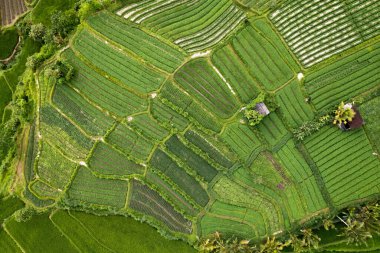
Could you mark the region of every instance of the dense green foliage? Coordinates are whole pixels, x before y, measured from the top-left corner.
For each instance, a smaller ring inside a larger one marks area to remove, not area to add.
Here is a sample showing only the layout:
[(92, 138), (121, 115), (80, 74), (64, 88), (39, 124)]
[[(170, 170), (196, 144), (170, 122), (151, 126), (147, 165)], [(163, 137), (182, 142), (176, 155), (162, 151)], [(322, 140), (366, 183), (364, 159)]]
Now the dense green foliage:
[(9, 28), (11, 29), (6, 29), (0, 32), (0, 60), (4, 59), (10, 56), (15, 48), (18, 42), (18, 37), (19, 37), (16, 29), (14, 28)]

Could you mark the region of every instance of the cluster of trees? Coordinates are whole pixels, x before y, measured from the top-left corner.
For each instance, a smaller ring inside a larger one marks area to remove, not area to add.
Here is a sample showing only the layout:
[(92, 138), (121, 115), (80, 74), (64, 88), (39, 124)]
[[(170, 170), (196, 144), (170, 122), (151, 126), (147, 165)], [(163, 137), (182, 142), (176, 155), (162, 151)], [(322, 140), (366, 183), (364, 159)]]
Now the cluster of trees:
[[(226, 239), (218, 232), (203, 240), (198, 245), (200, 252), (205, 253), (212, 253), (216, 252), (225, 253), (279, 253), (286, 249), (289, 249), (296, 253), (303, 252), (309, 252), (314, 249), (317, 250), (323, 242), (316, 232), (321, 228), (312, 229), (309, 228), (305, 229), (301, 229), (298, 234), (290, 233), (285, 240), (279, 240), (275, 237), (267, 238), (264, 242), (259, 245), (254, 244), (248, 240), (240, 240), (236, 238), (230, 238)], [(371, 203), (363, 206), (349, 208), (332, 219), (328, 219), (324, 220), (320, 227), (326, 230), (334, 230), (337, 235), (336, 241), (340, 239), (344, 241), (348, 244), (361, 245), (366, 245), (368, 239), (372, 238), (375, 234), (380, 235), (380, 207), (379, 203)]]

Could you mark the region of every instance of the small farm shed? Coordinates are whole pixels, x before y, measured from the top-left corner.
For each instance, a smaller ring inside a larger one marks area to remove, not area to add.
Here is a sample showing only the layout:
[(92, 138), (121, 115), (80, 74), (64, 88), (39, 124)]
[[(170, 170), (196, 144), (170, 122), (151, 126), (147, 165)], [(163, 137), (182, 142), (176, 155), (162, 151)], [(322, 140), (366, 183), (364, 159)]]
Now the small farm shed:
[(255, 107), (255, 110), (262, 115), (264, 115), (265, 116), (270, 114), (270, 112), (266, 105), (264, 104), (266, 103), (261, 102), (259, 103), (257, 103)]

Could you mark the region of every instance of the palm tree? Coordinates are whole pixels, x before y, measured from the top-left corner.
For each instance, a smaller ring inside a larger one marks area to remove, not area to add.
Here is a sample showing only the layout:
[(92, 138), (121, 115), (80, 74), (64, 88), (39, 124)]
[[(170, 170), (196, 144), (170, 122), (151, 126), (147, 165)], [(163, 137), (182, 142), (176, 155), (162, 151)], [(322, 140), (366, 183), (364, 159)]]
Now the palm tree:
[(287, 242), (283, 243), (279, 241), (274, 237), (271, 238), (267, 237), (267, 240), (265, 244), (260, 245), (260, 253), (280, 253), (285, 247), (290, 245), (291, 241), (289, 239)]
[(309, 229), (305, 229), (301, 230), (302, 234), (302, 240), (304, 244), (304, 247), (308, 248), (310, 252), (311, 250), (312, 249), (318, 249), (319, 245), (319, 243), (321, 240), (317, 235), (313, 233), (312, 229), (308, 228)]
[(363, 221), (359, 221), (350, 217), (349, 216), (345, 222), (342, 218), (338, 217), (346, 226), (342, 229), (342, 233), (337, 236), (341, 236), (347, 238), (347, 244), (354, 244), (358, 246), (359, 245), (363, 244), (367, 245), (366, 241), (372, 237), (371, 233), (366, 229), (365, 224)]
[(303, 251), (304, 249), (304, 241), (302, 240), (296, 235), (291, 234), (290, 236), (291, 244), (292, 247), (294, 252), (297, 253), (299, 253)]

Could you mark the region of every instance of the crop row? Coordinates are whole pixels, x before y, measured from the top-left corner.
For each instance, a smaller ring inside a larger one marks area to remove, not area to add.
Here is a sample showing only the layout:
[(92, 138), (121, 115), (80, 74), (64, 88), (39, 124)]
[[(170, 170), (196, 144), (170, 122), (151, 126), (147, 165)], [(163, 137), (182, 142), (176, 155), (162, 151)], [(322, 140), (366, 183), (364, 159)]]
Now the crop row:
[[(246, 238), (250, 238), (254, 237), (258, 238), (266, 236), (266, 226), (262, 216), (260, 213), (254, 210), (247, 208), (229, 204), (218, 201), (215, 201), (212, 206), (209, 212), (202, 218), (201, 222), (202, 234), (206, 236), (209, 233), (210, 227), (223, 234), (227, 233), (228, 234), (232, 232), (231, 229), (235, 228), (235, 226), (229, 227), (231, 224), (240, 223), (243, 229), (239, 228), (236, 229), (235, 233)], [(250, 234), (246, 234), (246, 230), (247, 225), (251, 227), (251, 229), (247, 229)], [(213, 220), (218, 220), (218, 222), (214, 224)]]
[(245, 7), (250, 8), (257, 11), (261, 12), (265, 11), (270, 8), (274, 8), (275, 7), (282, 2), (284, 2), (281, 0), (234, 0)]
[(228, 0), (217, 1), (207, 0), (203, 0), (190, 4), (186, 0), (182, 1), (177, 1), (167, 0), (165, 1), (144, 1), (139, 4), (133, 4), (122, 9), (117, 13), (134, 22), (141, 23), (146, 27), (159, 34), (172, 40), (181, 47), (190, 52), (203, 50), (215, 45), (229, 35), (240, 23), (245, 18), (245, 14)]
[(0, 10), (1, 26), (5, 26), (11, 24), (16, 18), (18, 16), (25, 12), (27, 9), (24, 3), (24, 0), (0, 0)]
[(168, 129), (175, 129), (181, 131), (182, 131), (186, 128), (189, 123), (189, 121), (183, 116), (168, 106), (164, 104), (158, 99), (155, 99), (151, 101), (150, 112), (153, 118), (158, 121), (161, 125), (166, 127)]
[(119, 85), (111, 81), (88, 66), (78, 58), (75, 55), (72, 50), (66, 50), (63, 55), (67, 58), (77, 71), (75, 76), (70, 82), (72, 86), (99, 106), (100, 106), (106, 110), (119, 116), (125, 116), (126, 114), (130, 114), (146, 110), (147, 106), (147, 101), (144, 99), (132, 93), (125, 87)]
[(379, 14), (380, 6), (380, 2), (377, 0), (370, 0), (366, 1), (358, 0), (350, 0), (345, 2), (349, 9), (353, 19), (363, 39), (367, 40), (376, 36), (380, 34), (380, 12)]
[[(378, 169), (380, 164), (376, 157), (372, 153), (372, 148), (363, 130), (354, 131), (343, 135), (338, 129), (325, 127), (317, 134), (306, 140), (306, 146), (312, 158), (318, 167), (324, 182), (335, 204), (342, 205), (353, 200), (360, 198), (367, 197), (373, 193), (378, 193), (380, 189), (377, 189), (377, 183), (380, 178), (380, 173)], [(319, 142), (325, 143), (322, 147)], [(363, 191), (364, 188), (368, 190)]]
[(284, 136), (288, 135), (288, 131), (282, 121), (278, 116), (276, 112), (272, 112), (267, 116), (262, 120), (262, 121), (257, 127), (258, 130), (262, 135), (271, 147), (272, 146), (273, 146), (280, 142)]
[(26, 153), (25, 157), (24, 172), (24, 176), (26, 183), (29, 183), (34, 178), (35, 174), (34, 167), (39, 147), (38, 148), (38, 143), (36, 127), (36, 122), (34, 121), (30, 128), (28, 139), (28, 144)]
[(93, 145), (93, 141), (85, 136), (78, 128), (65, 118), (56, 110), (53, 107), (45, 105), (47, 106), (42, 107), (40, 111), (40, 115), (41, 123), (40, 122), (42, 136), (46, 139), (50, 140), (51, 144), (60, 149), (64, 153), (69, 156), (76, 159), (84, 159), (89, 151)]
[(199, 103), (195, 101), (193, 97), (181, 90), (178, 86), (174, 85), (171, 81), (166, 82), (161, 91), (160, 96), (163, 100), (161, 100), (174, 109), (182, 115), (186, 117), (188, 116), (192, 118), (199, 124), (205, 128), (218, 132), (223, 128), (218, 118), (215, 117), (209, 110), (207, 111), (201, 107)]
[(259, 93), (258, 85), (254, 78), (250, 74), (244, 64), (239, 57), (234, 51), (231, 45), (227, 45), (221, 48), (217, 49), (212, 56), (212, 61), (213, 63), (224, 77), (229, 84), (240, 99), (243, 102), (247, 104), (251, 102)]
[(70, 186), (67, 192), (68, 198), (75, 201), (83, 202), (89, 204), (103, 205), (110, 206), (118, 208), (123, 208), (125, 205), (126, 197), (128, 189), (128, 181), (117, 180), (105, 179), (98, 178), (92, 174), (90, 170), (84, 167), (79, 167), (77, 173)]
[(300, 86), (297, 81), (293, 81), (287, 86), (278, 92), (276, 94), (276, 99), (279, 105), (280, 110), (283, 114), (285, 118), (287, 123), (292, 127), (296, 127), (300, 125), (304, 122), (312, 119), (314, 115), (311, 106), (306, 103), (304, 95), (302, 94)]
[(238, 108), (238, 102), (228, 87), (218, 75), (204, 59), (197, 59), (186, 63), (175, 75), (175, 79), (181, 86), (185, 90), (190, 94), (191, 94), (207, 108), (222, 118), (229, 118)]
[(259, 140), (248, 126), (239, 123), (235, 123), (227, 126), (221, 136), (221, 139), (225, 141), (228, 146), (233, 150), (234, 150), (237, 155), (244, 161), (249, 157), (253, 150), (261, 145)]
[(213, 178), (217, 175), (218, 171), (214, 168), (205, 160), (183, 144), (178, 137), (174, 135), (169, 140), (165, 142), (165, 145), (169, 151), (177, 157), (193, 170), (199, 175), (204, 178), (205, 182), (211, 182)]
[(133, 179), (132, 188), (132, 192), (129, 207), (134, 210), (153, 217), (168, 226), (172, 231), (179, 232), (188, 234), (192, 233), (191, 222), (187, 220), (179, 213), (164, 199), (156, 192), (145, 185)]
[(183, 62), (185, 55), (173, 47), (150, 35), (149, 35), (136, 27), (118, 18), (105, 12), (102, 12), (89, 18), (88, 21), (91, 27), (108, 38), (125, 47), (149, 63), (153, 64), (157, 67), (169, 72), (172, 72)]
[(223, 167), (229, 169), (233, 164), (234, 159), (235, 161), (234, 155), (229, 149), (226, 145), (219, 140), (211, 136), (197, 132), (193, 130), (188, 130), (184, 135), (187, 141), (201, 150), (210, 158), (215, 162)]
[(143, 174), (145, 169), (141, 166), (131, 161), (124, 155), (114, 149), (108, 145), (101, 142), (100, 141), (94, 150), (89, 162), (91, 169), (103, 175), (120, 176), (124, 176), (132, 174)]
[(58, 106), (63, 113), (74, 121), (83, 129), (91, 135), (96, 136), (100, 136), (105, 134), (107, 130), (111, 127), (114, 120), (88, 102), (71, 88), (66, 85), (58, 85), (55, 89), (53, 97), (53, 103)]
[(107, 138), (107, 141), (111, 144), (116, 146), (126, 154), (137, 159), (142, 161), (146, 161), (152, 151), (154, 144), (152, 141), (146, 138), (129, 127), (121, 123), (111, 133)]
[(211, 47), (215, 45), (228, 35), (231, 32), (245, 19), (245, 15), (243, 11), (242, 11), (234, 5), (232, 5), (224, 12), (212, 23), (206, 27), (201, 30), (197, 31), (192, 34), (182, 37), (174, 41), (174, 42), (184, 49), (189, 52), (199, 51), (204, 50)]
[(74, 48), (77, 50), (89, 61), (97, 68), (107, 73), (125, 84), (129, 87), (139, 92), (146, 93), (153, 91), (159, 87), (164, 80), (164, 77), (157, 72), (133, 58), (114, 48), (92, 35), (87, 31), (84, 30), (79, 33), (74, 42)]
[(380, 66), (380, 43), (378, 43), (372, 47), (374, 48), (366, 48), (346, 58), (336, 62), (329, 66), (316, 72), (306, 80), (306, 86), (309, 93), (316, 108), (320, 109), (335, 105), (337, 101), (343, 100), (354, 97), (378, 85), (380, 74), (378, 70)]
[(378, 11), (379, 5), (378, 1), (370, 1), (363, 3), (362, 1), (354, 0), (350, 3), (337, 0), (324, 0), (317, 3), (304, 0), (288, 2), (269, 16), (292, 50), (303, 64), (307, 67), (309, 67), (360, 43), (378, 34), (380, 30), (376, 25), (376, 18), (369, 13), (373, 11), (373, 15), (378, 15)]
[(40, 197), (46, 199), (44, 198), (52, 199), (56, 199), (60, 196), (60, 192), (55, 188), (42, 181), (39, 179), (37, 179), (29, 184), (30, 190), (35, 194)]
[(199, 182), (196, 181), (193, 177), (186, 173), (184, 169), (180, 167), (165, 153), (161, 150), (157, 149), (153, 155), (150, 163), (153, 168), (160, 171), (171, 180), (197, 203), (201, 206), (205, 206), (209, 200), (207, 193), (202, 187)]
[(257, 234), (257, 233), (252, 227), (248, 225), (234, 220), (224, 218), (226, 217), (215, 216), (212, 214), (207, 214), (203, 216), (200, 222), (201, 229), (201, 233), (202, 237), (206, 237), (209, 235), (214, 234), (216, 230), (224, 235), (224, 236), (229, 237), (239, 236), (243, 238), (250, 238)]
[(197, 211), (194, 207), (189, 200), (184, 197), (185, 194), (183, 193), (181, 189), (176, 189), (169, 183), (156, 173), (150, 170), (146, 173), (146, 178), (147, 182), (151, 184), (163, 195), (175, 206), (181, 210), (186, 214), (189, 216), (196, 216), (197, 212)]
[(76, 168), (76, 164), (68, 160), (63, 156), (53, 147), (46, 142), (44, 142), (42, 146), (42, 150), (38, 160), (37, 170), (37, 174), (39, 178), (55, 188), (56, 191), (63, 191), (70, 181), (71, 176)]
[(248, 26), (237, 34), (232, 41), (232, 46), (247, 67), (251, 75), (257, 79), (267, 90), (273, 90), (279, 87), (293, 77), (293, 73), (290, 67), (288, 66), (283, 57), (271, 43), (271, 41), (258, 32), (252, 25)]
[(142, 134), (148, 138), (153, 140), (160, 141), (169, 135), (169, 131), (163, 127), (158, 124), (156, 120), (152, 118), (149, 114), (140, 114), (136, 116), (134, 116), (132, 120), (127, 122), (127, 124), (137, 131), (142, 133)]

